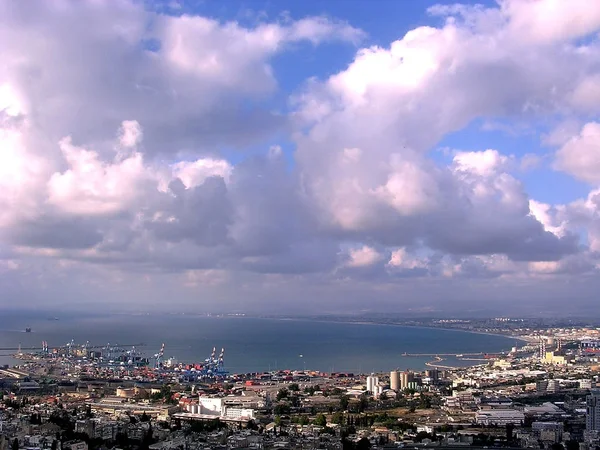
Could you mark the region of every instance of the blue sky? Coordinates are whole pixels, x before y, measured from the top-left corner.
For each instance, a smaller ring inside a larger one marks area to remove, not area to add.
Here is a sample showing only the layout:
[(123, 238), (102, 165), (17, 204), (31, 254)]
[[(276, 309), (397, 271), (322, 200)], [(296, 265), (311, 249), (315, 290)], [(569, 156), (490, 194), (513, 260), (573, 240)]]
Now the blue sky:
[(463, 2), (368, 0), (290, 1), (151, 1), (147, 0), (39, 2), (38, 8), (27, 8), (20, 2), (0, 0), (0, 49), (4, 62), (0, 70), (0, 289), (33, 305), (83, 308), (215, 310), (298, 312), (361, 311), (366, 301), (377, 311), (422, 310), (461, 314), (503, 311), (505, 302), (524, 314), (562, 309), (563, 302), (587, 308), (599, 288), (600, 252), (600, 4), (583, 0), (503, 0), (499, 2)]
[[(406, 1), (380, 0), (373, 2), (362, 0), (298, 1), (190, 1), (147, 2), (171, 14), (202, 14), (225, 22), (234, 21), (249, 27), (263, 22), (302, 18), (308, 16), (325, 16), (345, 21), (367, 33), (358, 45), (348, 45), (339, 41), (316, 46), (309, 43), (293, 44), (289, 51), (275, 56), (271, 62), (279, 85), (279, 92), (267, 102), (268, 106), (288, 113), (289, 96), (303, 87), (307, 79), (315, 78), (323, 80), (347, 68), (357, 50), (362, 47), (375, 46), (386, 47), (412, 29), (422, 26), (443, 26), (443, 18), (433, 16), (426, 10), (435, 5), (454, 5), (456, 1)], [(527, 154), (544, 155), (547, 150), (540, 141), (542, 135), (550, 131), (552, 124), (544, 124), (537, 129), (526, 123), (514, 124), (509, 120), (499, 118), (490, 120), (484, 119), (475, 120), (467, 127), (446, 136), (440, 141), (438, 147), (467, 151), (480, 151), (488, 148), (501, 149), (503, 153), (522, 157)], [(552, 169), (549, 160), (544, 160), (536, 167), (517, 174), (530, 194), (539, 201), (551, 203), (568, 203), (584, 196), (589, 189), (587, 185)], [(250, 155), (264, 153), (266, 146), (280, 145), (288, 157), (288, 163), (293, 167), (295, 145), (286, 139), (286, 135), (279, 135), (266, 145), (262, 143), (242, 153), (235, 149), (222, 149), (232, 163), (237, 163)], [(477, 1), (460, 4), (490, 8), (497, 5), (496, 1)], [(439, 158), (443, 164), (451, 157), (446, 156)], [(486, 123), (497, 126), (493, 129), (486, 129)], [(437, 160), (436, 150), (432, 148), (433, 157)]]

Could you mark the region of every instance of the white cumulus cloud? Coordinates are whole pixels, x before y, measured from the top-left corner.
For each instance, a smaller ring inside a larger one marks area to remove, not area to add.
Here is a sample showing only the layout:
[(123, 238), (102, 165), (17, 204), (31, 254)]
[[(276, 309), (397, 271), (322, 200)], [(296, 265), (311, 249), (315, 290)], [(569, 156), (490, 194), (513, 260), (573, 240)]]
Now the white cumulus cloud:
[(600, 184), (600, 123), (591, 122), (584, 125), (579, 134), (570, 139), (557, 151), (556, 156), (555, 167), (571, 174), (581, 180), (595, 185)]

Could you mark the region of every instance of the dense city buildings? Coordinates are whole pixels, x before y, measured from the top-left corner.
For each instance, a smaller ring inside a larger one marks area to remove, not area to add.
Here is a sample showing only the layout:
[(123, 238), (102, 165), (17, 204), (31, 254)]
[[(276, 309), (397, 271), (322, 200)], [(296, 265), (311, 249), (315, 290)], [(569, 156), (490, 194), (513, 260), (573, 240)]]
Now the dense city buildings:
[(509, 351), (491, 355), (453, 355), (453, 360), (462, 364), (451, 368), (445, 356), (435, 355), (426, 370), (396, 370), (366, 375), (347, 373), (327, 373), (309, 370), (283, 370), (241, 374), (227, 373), (223, 352), (214, 351), (203, 363), (186, 363), (162, 359), (162, 351), (151, 357), (117, 348), (74, 344), (52, 349), (45, 345), (38, 351), (16, 353), (21, 362), (17, 367), (3, 367), (0, 372), (0, 449), (47, 449), (138, 448), (142, 449), (261, 448), (386, 448), (436, 446), (451, 448), (459, 446), (484, 447), (590, 449), (598, 446), (600, 423), (600, 388), (596, 388), (600, 372), (600, 349), (597, 329), (586, 327), (551, 327), (512, 331), (521, 341)]

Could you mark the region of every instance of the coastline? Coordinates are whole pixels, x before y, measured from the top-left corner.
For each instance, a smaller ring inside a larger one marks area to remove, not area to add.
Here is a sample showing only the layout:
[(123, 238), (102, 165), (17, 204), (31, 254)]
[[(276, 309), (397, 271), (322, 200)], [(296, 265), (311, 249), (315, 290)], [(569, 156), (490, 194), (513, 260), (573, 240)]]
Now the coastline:
[[(420, 318), (422, 319), (397, 319), (399, 322), (374, 318), (359, 318), (355, 320), (351, 317), (334, 315), (314, 316), (263, 315), (261, 314), (255, 315), (244, 313), (186, 313), (170, 313), (169, 316), (182, 316), (188, 318), (196, 317), (201, 318), (224, 319), (262, 319), (282, 321), (296, 321), (366, 325), (390, 326), (411, 328), (432, 329), (436, 329), (501, 337), (512, 339), (526, 343), (538, 342), (537, 341), (519, 334), (514, 334), (511, 330), (507, 330), (507, 333), (503, 333), (484, 331), (480, 329), (467, 329), (458, 327), (446, 326), (441, 326), (425, 323), (412, 323), (421, 320), (425, 321), (437, 319)], [(104, 317), (119, 316), (163, 316), (163, 314), (159, 314), (144, 312), (108, 312), (99, 315)], [(94, 313), (86, 316), (95, 317), (98, 315)], [(476, 321), (480, 319), (467, 318), (466, 320), (472, 320)], [(42, 316), (50, 315), (44, 313)], [(408, 322), (401, 322), (405, 320)]]
[(319, 318), (301, 317), (280, 317), (258, 316), (246, 316), (244, 317), (249, 318), (288, 321), (301, 321), (325, 323), (335, 323), (346, 324), (367, 325), (388, 326), (409, 328), (428, 329), (433, 329), (485, 335), (501, 337), (509, 339), (514, 339), (528, 344), (531, 342), (520, 335), (507, 334), (488, 332), (477, 330), (470, 330), (459, 328), (441, 326), (419, 325), (415, 325), (400, 323), (395, 323), (364, 320), (357, 321), (349, 320), (340, 320)]

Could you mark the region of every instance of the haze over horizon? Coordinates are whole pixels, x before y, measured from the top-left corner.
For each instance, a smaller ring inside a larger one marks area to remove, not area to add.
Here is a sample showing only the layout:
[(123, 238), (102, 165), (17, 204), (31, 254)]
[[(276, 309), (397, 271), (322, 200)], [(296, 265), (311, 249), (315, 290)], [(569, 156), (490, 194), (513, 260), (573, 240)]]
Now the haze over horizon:
[(402, 312), (409, 314), (599, 315), (600, 263), (600, 1), (512, 0), (473, 2), (315, 1), (37, 1), (35, 9), (25, 2), (0, 0), (0, 309), (153, 310), (313, 313)]

